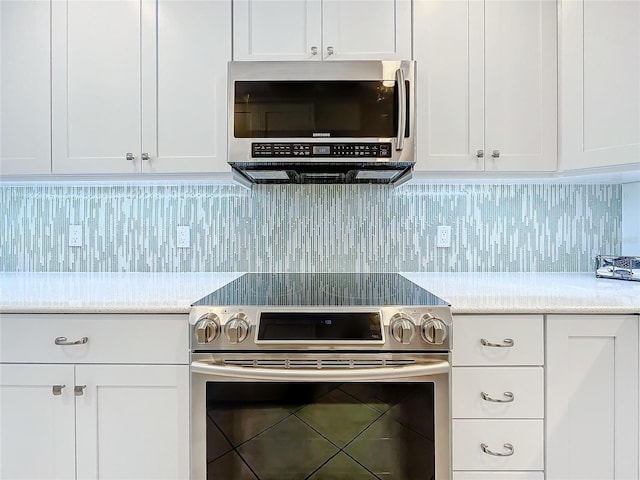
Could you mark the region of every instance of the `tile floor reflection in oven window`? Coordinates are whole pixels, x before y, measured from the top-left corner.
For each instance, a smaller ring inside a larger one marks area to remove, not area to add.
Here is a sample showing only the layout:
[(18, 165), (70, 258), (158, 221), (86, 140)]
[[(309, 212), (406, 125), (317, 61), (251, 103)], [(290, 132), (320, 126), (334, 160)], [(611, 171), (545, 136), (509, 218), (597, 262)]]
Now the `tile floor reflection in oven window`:
[(430, 480), (434, 477), (434, 385), (430, 383), (257, 383), (217, 382), (207, 385), (207, 476), (209, 480)]

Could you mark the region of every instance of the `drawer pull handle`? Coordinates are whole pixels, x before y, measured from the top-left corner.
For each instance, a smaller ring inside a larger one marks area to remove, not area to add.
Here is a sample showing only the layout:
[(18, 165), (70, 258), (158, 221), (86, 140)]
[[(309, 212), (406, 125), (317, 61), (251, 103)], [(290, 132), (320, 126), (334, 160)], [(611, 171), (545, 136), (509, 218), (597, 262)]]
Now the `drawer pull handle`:
[(484, 453), (488, 455), (500, 457), (505, 457), (512, 456), (514, 453), (514, 449), (513, 445), (509, 443), (505, 443), (503, 446), (507, 451), (506, 453), (492, 452), (494, 451), (490, 450), (486, 444), (482, 443), (481, 448), (483, 452)]
[(54, 341), (56, 345), (80, 345), (88, 343), (88, 337), (82, 337), (81, 339), (74, 341), (70, 341), (65, 337), (56, 337)]
[(514, 346), (514, 340), (510, 338), (503, 339), (503, 343), (497, 344), (499, 343), (494, 343), (490, 342), (484, 338), (483, 337), (480, 341), (482, 345), (488, 347), (505, 348), (509, 348)]
[(79, 385), (74, 387), (74, 392), (75, 396), (81, 396), (84, 394), (84, 390), (86, 387), (86, 385)]
[(509, 403), (514, 401), (514, 395), (512, 392), (508, 391), (503, 393), (504, 399), (497, 399), (490, 396), (486, 393), (481, 391), (481, 395), (482, 399), (488, 402), (501, 403)]
[(57, 396), (62, 394), (62, 389), (65, 388), (66, 385), (55, 385), (52, 387), (52, 391), (53, 395)]

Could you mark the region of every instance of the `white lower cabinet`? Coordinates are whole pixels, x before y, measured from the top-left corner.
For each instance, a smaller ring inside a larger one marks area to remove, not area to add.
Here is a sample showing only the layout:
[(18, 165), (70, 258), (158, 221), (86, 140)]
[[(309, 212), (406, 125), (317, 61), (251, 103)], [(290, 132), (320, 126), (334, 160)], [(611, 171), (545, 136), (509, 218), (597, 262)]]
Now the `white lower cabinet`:
[[(66, 342), (87, 340), (83, 343), (72, 345), (55, 345), (55, 339), (81, 327), (80, 315), (4, 315), (0, 320), (0, 328), (3, 345), (21, 340), (27, 353), (40, 343), (49, 343), (67, 358), (65, 364), (53, 354), (51, 363), (9, 363), (15, 360), (7, 353), (3, 353), (0, 368), (0, 476), (3, 480), (118, 479), (185, 480), (189, 474), (189, 368), (187, 362), (187, 318), (180, 315), (159, 315), (157, 327), (148, 331), (148, 337), (130, 335), (142, 325), (149, 326), (153, 315), (102, 315), (99, 335), (90, 315), (86, 316), (86, 335), (67, 337)], [(61, 334), (54, 336), (40, 335), (30, 343), (24, 341), (21, 330), (30, 322), (33, 329), (46, 324)], [(145, 352), (156, 351), (154, 358), (146, 363), (119, 364), (121, 358), (127, 358), (126, 350), (137, 348), (139, 361), (145, 361)], [(106, 357), (101, 352), (102, 364), (91, 363), (106, 335), (111, 341), (111, 355)], [(169, 329), (172, 333), (171, 342), (162, 331)], [(110, 318), (112, 334), (107, 334)]]
[[(20, 479), (75, 479), (75, 428), (74, 367), (69, 365), (13, 365), (1, 364), (0, 369), (0, 478), (9, 480)], [(59, 386), (60, 394), (53, 392)]]
[(454, 394), (452, 400), (452, 412), (454, 418), (506, 418), (539, 419), (544, 418), (544, 372), (542, 367), (456, 367), (452, 374), (454, 389)]
[(453, 476), (453, 480), (544, 480), (544, 472), (454, 472)]
[(637, 480), (639, 476), (639, 448), (638, 439), (639, 417), (638, 384), (639, 380), (638, 349), (638, 315), (552, 315), (547, 318), (547, 389), (546, 480)]
[(452, 428), (454, 441), (453, 454), (453, 470), (506, 471), (542, 471), (544, 467), (543, 458), (544, 424), (542, 419), (537, 420), (503, 419), (454, 419)]
[(452, 388), (452, 460), (454, 480), (542, 480), (544, 467), (544, 325), (542, 315), (459, 315), (453, 319)]

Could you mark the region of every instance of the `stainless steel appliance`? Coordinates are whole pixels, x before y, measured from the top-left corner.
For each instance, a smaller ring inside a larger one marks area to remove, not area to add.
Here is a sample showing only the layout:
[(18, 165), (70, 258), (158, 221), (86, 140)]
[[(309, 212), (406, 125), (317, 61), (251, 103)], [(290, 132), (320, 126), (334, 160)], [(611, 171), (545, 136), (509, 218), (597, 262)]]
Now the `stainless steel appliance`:
[(217, 479), (357, 479), (451, 480), (449, 391), (451, 332), (451, 313), (447, 303), (398, 274), (275, 274), (246, 274), (194, 304), (191, 311), (192, 433), (192, 480)]
[(414, 162), (414, 72), (414, 61), (358, 61), (296, 62), (228, 62), (229, 162), (238, 180), (244, 183), (387, 183), (398, 184), (410, 179)]

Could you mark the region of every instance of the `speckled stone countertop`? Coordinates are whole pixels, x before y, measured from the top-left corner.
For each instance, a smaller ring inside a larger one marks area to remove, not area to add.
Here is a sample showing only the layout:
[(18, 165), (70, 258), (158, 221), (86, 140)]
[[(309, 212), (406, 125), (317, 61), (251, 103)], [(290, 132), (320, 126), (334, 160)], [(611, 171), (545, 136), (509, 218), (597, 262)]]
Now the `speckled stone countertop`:
[(0, 312), (9, 313), (188, 313), (191, 304), (241, 275), (241, 273), (0, 273)]
[[(241, 275), (241, 273), (0, 273), (0, 312), (7, 313), (186, 313), (194, 302)], [(453, 313), (517, 313), (640, 314), (640, 282), (600, 279), (589, 273), (402, 273), (406, 277), (450, 303)]]
[(597, 278), (591, 273), (402, 273), (409, 279), (452, 304), (452, 313), (520, 313), (597, 314), (640, 314), (640, 282)]

